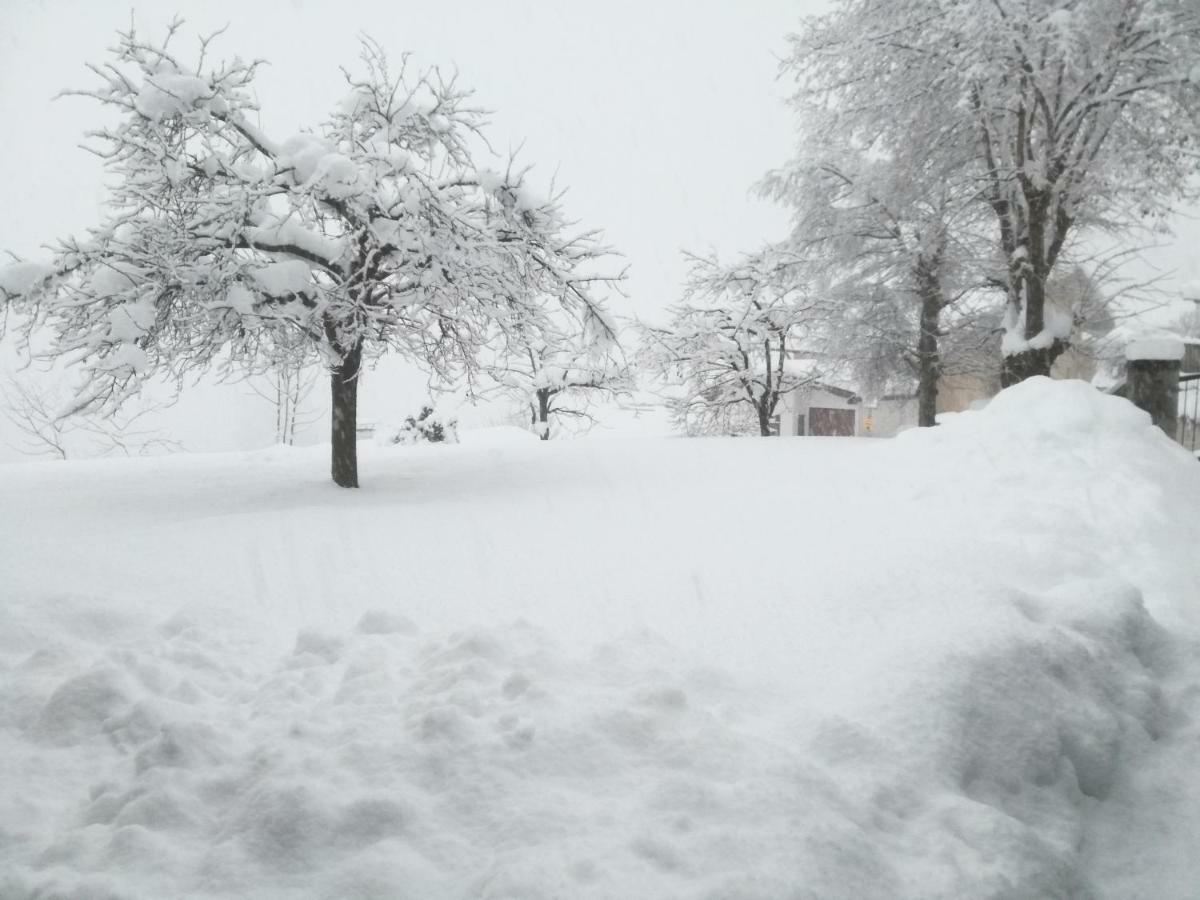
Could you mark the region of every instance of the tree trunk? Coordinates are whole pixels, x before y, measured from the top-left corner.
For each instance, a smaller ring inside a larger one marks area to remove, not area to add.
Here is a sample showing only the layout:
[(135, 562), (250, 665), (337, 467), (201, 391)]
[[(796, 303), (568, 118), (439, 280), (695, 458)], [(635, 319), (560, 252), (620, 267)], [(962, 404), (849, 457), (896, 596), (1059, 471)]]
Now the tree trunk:
[(360, 339), (344, 354), (341, 364), (331, 370), (331, 390), (332, 420), (331, 441), (332, 447), (331, 470), (333, 481), (341, 487), (355, 488), (359, 486), (357, 468), (357, 391), (361, 366), (362, 344)]
[(772, 435), (770, 418), (771, 420), (770, 412), (764, 402), (756, 406), (760, 430), (760, 436), (768, 437)]
[(939, 341), (940, 315), (943, 304), (940, 287), (935, 274), (926, 270), (923, 274), (921, 292), (920, 331), (918, 339), (918, 427), (931, 427), (936, 425), (937, 399), (941, 370)]
[(1067, 349), (1068, 344), (1056, 338), (1050, 347), (1037, 349), (1030, 349), (1004, 357), (1001, 372), (1001, 386), (1007, 388), (1031, 377), (1038, 376), (1050, 377), (1052, 365), (1059, 355)]
[[(1028, 260), (1013, 285), (1010, 303), (1024, 301), (1024, 339), (1029, 342), (1043, 333), (1045, 324), (1046, 283), (1055, 261), (1044, 249), (1046, 232), (1047, 200), (1043, 195), (1038, 194), (1030, 199)], [(1049, 347), (1032, 348), (1004, 357), (1001, 372), (1001, 387), (1008, 387), (1034, 376), (1050, 377), (1053, 362), (1070, 346), (1067, 342), (1055, 337)]]
[(538, 405), (537, 410), (537, 417), (535, 423), (538, 427), (539, 437), (541, 441), (548, 441), (550, 437), (549, 424), (550, 390), (546, 388), (539, 388), (537, 392)]

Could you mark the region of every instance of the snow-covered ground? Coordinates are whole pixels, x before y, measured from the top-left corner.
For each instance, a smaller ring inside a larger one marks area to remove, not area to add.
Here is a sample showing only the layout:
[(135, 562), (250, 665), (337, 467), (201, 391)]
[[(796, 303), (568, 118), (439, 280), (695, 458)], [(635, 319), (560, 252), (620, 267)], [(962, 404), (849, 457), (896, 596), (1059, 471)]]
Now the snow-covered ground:
[(361, 491), (331, 487), (323, 449), (0, 467), (0, 896), (7, 898), (745, 898), (1195, 898), (1200, 892), (1200, 553), (1200, 468), (1129, 405), (1080, 383), (1028, 382), (940, 428), (885, 441), (847, 439), (534, 441), (515, 431), (468, 432), (462, 446), (363, 449)]

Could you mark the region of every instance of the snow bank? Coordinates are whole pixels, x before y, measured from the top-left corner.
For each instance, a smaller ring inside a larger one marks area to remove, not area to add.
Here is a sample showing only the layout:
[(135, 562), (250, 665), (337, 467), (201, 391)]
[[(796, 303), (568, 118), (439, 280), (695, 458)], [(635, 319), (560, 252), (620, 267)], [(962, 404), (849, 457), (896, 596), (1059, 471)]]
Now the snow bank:
[(891, 442), (840, 439), (553, 442), (484, 440), (422, 454), (364, 446), (362, 492), (328, 487), (322, 450), (0, 468), (0, 578), (10, 601), (0, 607), (0, 897), (466, 897), (895, 898), (1150, 896), (1183, 900), (1200, 878), (1190, 847), (1200, 826), (1200, 793), (1188, 757), (1200, 744), (1195, 721), (1200, 582), (1200, 471), (1137, 410), (1082, 383), (1029, 380), (983, 408)]
[(967, 451), (985, 440), (999, 448), (1011, 442), (1056, 444), (1066, 441), (1078, 442), (1099, 441), (1110, 446), (1150, 436), (1151, 420), (1149, 415), (1124, 399), (1100, 392), (1086, 382), (1075, 380), (1055, 381), (1038, 375), (1002, 392), (980, 409), (947, 415), (941, 420), (947, 428), (935, 430), (910, 430), (899, 436), (902, 442), (919, 441), (929, 444), (946, 444), (952, 449)]

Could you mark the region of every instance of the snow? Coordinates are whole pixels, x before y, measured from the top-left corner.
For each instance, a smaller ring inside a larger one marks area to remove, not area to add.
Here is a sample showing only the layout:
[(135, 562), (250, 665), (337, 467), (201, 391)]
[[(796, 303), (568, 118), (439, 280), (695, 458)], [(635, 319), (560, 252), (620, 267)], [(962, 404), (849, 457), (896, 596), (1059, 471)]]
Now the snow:
[(1180, 338), (1173, 335), (1162, 335), (1154, 337), (1144, 337), (1131, 341), (1125, 345), (1125, 358), (1130, 361), (1144, 360), (1161, 361), (1179, 361), (1183, 359), (1185, 351), (1185, 342)]
[(254, 270), (252, 274), (254, 281), (266, 294), (276, 297), (284, 297), (294, 294), (313, 294), (315, 289), (309, 264), (299, 260), (287, 260), (270, 264)]
[(318, 184), (333, 197), (344, 198), (354, 196), (363, 190), (356, 165), (350, 158), (338, 152), (334, 142), (310, 133), (301, 133), (288, 138), (281, 146), (277, 164), (280, 169), (292, 168), (295, 182), (299, 185), (309, 187)]
[(0, 293), (16, 296), (24, 294), (44, 279), (50, 277), (54, 271), (52, 267), (32, 262), (22, 261), (0, 266)]
[(291, 245), (306, 253), (333, 264), (339, 263), (345, 251), (345, 242), (327, 237), (293, 219), (272, 215), (265, 215), (257, 224), (244, 228), (244, 234), (251, 242), (268, 246)]
[(102, 297), (113, 297), (124, 293), (137, 284), (137, 278), (142, 271), (133, 266), (114, 264), (98, 265), (89, 275), (86, 284), (86, 288), (93, 296)]
[(335, 150), (333, 142), (319, 136), (308, 133), (302, 133), (291, 136), (282, 143), (277, 161), (280, 168), (292, 167), (295, 179), (299, 183), (308, 182), (315, 174), (322, 158)]
[(976, 410), (891, 441), (820, 438), (539, 442), (515, 429), (465, 433), (458, 446), (361, 447), (362, 491), (328, 485), (326, 448), (0, 467), (0, 839), (0, 897), (86, 897), (757, 898), (1192, 897), (1200, 876), (1199, 717), (1200, 469), (1138, 410), (1083, 383), (1030, 379)]
[(255, 311), (256, 296), (241, 283), (232, 283), (226, 292), (225, 297), (225, 304), (240, 315), (253, 315)]
[(1002, 335), (1001, 346), (1002, 353), (1006, 356), (1014, 355), (1030, 350), (1041, 350), (1051, 348), (1056, 340), (1069, 340), (1072, 335), (1074, 324), (1073, 316), (1070, 310), (1062, 308), (1052, 303), (1047, 303), (1044, 308), (1044, 328), (1030, 339), (1023, 338), (1024, 320), (1024, 312), (1012, 322)]
[[(188, 112), (195, 109), (199, 100), (212, 97), (212, 90), (205, 80), (195, 76), (171, 71), (163, 71), (147, 78), (138, 91), (133, 104), (142, 115), (155, 119), (167, 118)], [(219, 106), (217, 112), (224, 111)]]

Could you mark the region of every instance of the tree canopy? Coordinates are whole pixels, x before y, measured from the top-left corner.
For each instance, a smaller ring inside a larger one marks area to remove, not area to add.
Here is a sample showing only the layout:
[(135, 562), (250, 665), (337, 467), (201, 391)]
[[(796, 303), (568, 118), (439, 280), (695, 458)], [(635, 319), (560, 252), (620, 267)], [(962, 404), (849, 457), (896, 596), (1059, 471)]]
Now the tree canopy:
[(568, 311), (596, 342), (614, 338), (598, 291), (613, 279), (597, 267), (608, 252), (596, 232), (575, 229), (562, 212), (561, 194), (541, 195), (528, 183), (527, 170), (478, 164), (487, 119), (463, 86), (437, 68), (417, 70), (406, 55), (395, 69), (378, 43), (365, 40), (358, 70), (345, 73), (345, 99), (315, 128), (279, 140), (257, 126), (253, 86), (261, 61), (213, 61), (212, 38), (202, 39), (192, 62), (176, 52), (178, 22), (163, 41), (145, 41), (132, 30), (121, 33), (108, 61), (89, 66), (98, 82), (78, 93), (117, 113), (116, 123), (88, 132), (89, 148), (102, 157), (111, 179), (105, 218), (84, 236), (60, 239), (49, 263), (20, 263), (0, 270), (0, 295), (27, 317), (28, 327), (53, 333), (54, 351), (82, 368), (84, 386), (72, 404), (78, 409), (116, 409), (156, 373), (182, 374), (215, 363), (248, 368), (293, 352), (298, 340), (315, 350), (331, 370), (333, 479), (342, 486), (358, 486), (355, 441), (357, 381), (365, 359), (395, 351), (448, 380), (475, 367), (483, 345), (499, 331), (517, 341), (546, 310), (545, 297)]

